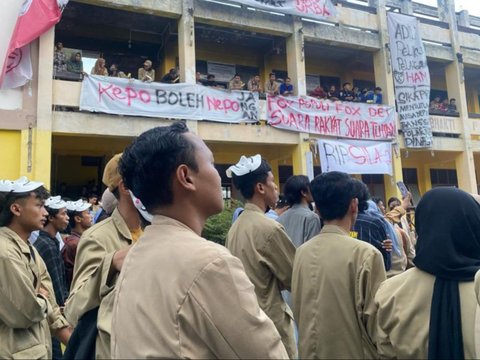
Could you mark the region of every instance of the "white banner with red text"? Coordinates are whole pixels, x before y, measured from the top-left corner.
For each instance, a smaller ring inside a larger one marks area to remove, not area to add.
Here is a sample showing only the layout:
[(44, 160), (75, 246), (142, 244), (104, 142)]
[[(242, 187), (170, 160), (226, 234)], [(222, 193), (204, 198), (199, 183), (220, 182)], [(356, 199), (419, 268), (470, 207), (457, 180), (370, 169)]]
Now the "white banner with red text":
[(392, 175), (392, 144), (388, 142), (362, 141), (354, 140), (331, 140), (319, 139), (318, 142), (322, 172), (340, 171), (350, 174), (385, 174)]
[(297, 97), (285, 97), (268, 95), (266, 107), (268, 124), (277, 128), (300, 132), (345, 138), (375, 140), (390, 140), (396, 138), (395, 107), (372, 104), (323, 100), (307, 96)]
[(406, 148), (428, 148), (434, 145), (429, 113), (430, 91), (430, 77), (426, 54), (418, 26), (418, 21), (417, 17), (388, 12), (388, 24), (390, 43), (390, 51), (396, 98), (398, 109), (399, 119), (404, 136)]
[(220, 90), (193, 84), (170, 84), (142, 82), (138, 80), (89, 75), (83, 80), (80, 101), (80, 110), (125, 115), (194, 120), (208, 120), (229, 123), (249, 122), (254, 123), (258, 121), (259, 111), (258, 93), (254, 93), (246, 91), (232, 91)]
[(324, 19), (336, 16), (336, 9), (331, 0), (230, 0), (230, 1), (244, 5), (269, 11), (316, 19)]

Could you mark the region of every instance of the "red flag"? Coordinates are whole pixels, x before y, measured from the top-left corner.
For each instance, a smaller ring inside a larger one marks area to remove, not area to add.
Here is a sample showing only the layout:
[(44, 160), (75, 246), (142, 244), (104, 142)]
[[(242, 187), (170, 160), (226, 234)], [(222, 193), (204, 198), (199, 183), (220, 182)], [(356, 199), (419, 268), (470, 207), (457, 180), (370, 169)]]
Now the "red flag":
[(59, 22), (61, 15), (61, 10), (57, 1), (58, 0), (26, 0), (23, 5), (9, 46), (9, 53), (26, 45), (39, 37), (57, 23)]

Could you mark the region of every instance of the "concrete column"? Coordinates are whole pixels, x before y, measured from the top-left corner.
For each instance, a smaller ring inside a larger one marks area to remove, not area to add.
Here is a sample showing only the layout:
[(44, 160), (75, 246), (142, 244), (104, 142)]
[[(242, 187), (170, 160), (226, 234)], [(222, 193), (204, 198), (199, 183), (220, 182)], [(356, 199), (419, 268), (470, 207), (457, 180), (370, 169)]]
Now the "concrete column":
[(445, 69), (448, 97), (457, 99), (457, 109), (460, 114), (459, 120), (462, 127), (463, 148), (463, 152), (457, 155), (455, 161), (459, 185), (460, 188), (468, 192), (477, 193), (477, 185), (471, 139), (471, 123), (468, 117), (468, 109), (463, 70), (463, 64), (459, 59), (457, 54), (461, 54), (461, 50), (458, 39), (458, 30), (455, 12), (455, 5), (453, 0), (438, 0), (439, 15), (442, 21), (448, 22), (450, 26), (450, 33), (453, 55), (454, 53), (454, 61), (447, 65)]
[[(379, 37), (381, 43), (380, 50), (374, 53), (374, 64), (375, 84), (382, 88), (383, 96), (383, 101), (385, 105), (395, 106), (394, 82), (391, 69), (390, 56), (387, 46), (389, 42), (386, 10), (386, 0), (375, 0), (377, 8), (377, 14), (379, 25)], [(400, 198), (401, 196), (396, 183), (403, 180), (402, 165), (400, 150), (398, 146), (394, 145), (392, 164), (393, 172), (392, 176), (388, 175), (384, 175), (384, 182), (386, 198), (394, 196)]]
[(309, 133), (300, 133), (298, 137), (298, 143), (295, 148), (292, 155), (293, 173), (295, 175), (307, 175), (307, 169), (306, 152), (310, 150), (310, 145), (309, 141), (304, 140), (309, 138)]
[(22, 130), (21, 141), (21, 163), (20, 170), (21, 174), (35, 180), (44, 182), (46, 187), (49, 188), (51, 183), (52, 131), (52, 120), (53, 114), (52, 110), (53, 96), (53, 66), (54, 40), (54, 28), (52, 28), (39, 38), (38, 87), (37, 114), (36, 124), (32, 124), (31, 129)]
[(274, 177), (274, 180), (277, 185), (279, 188), (279, 193), (280, 191), (280, 186), (279, 167), (279, 160), (270, 160), (268, 161), (272, 169), (272, 173)]
[(412, 0), (401, 0), (401, 6), (400, 10), (402, 14), (411, 15), (413, 14), (413, 9)]
[(306, 73), (305, 66), (304, 43), (303, 27), (301, 19), (298, 17), (292, 17), (292, 29), (293, 33), (287, 39), (286, 44), (288, 76), (292, 79), (292, 83), (294, 86), (295, 95), (306, 95)]
[(460, 26), (469, 27), (470, 27), (470, 21), (469, 14), (468, 10), (463, 10), (458, 13), (458, 23)]
[(178, 42), (179, 54), (180, 76), (180, 81), (193, 84), (197, 81), (195, 79), (196, 67), (195, 44), (194, 15), (194, 5), (193, 0), (183, 0), (182, 6), (183, 5), (182, 15), (179, 20), (178, 29)]

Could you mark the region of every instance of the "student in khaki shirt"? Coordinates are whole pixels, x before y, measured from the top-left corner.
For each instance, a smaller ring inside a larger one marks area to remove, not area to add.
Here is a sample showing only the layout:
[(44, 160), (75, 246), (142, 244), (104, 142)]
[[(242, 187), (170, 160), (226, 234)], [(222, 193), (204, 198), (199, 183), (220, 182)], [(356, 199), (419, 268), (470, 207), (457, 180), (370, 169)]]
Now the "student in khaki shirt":
[(161, 358), (228, 359), (233, 358), (274, 359), (287, 358), (287, 353), (272, 322), (259, 307), (255, 295), (253, 285), (248, 279), (240, 261), (229, 253), (224, 247), (201, 238), (202, 229), (208, 217), (222, 211), (223, 205), (220, 176), (214, 166), (213, 156), (202, 140), (188, 130), (184, 123), (178, 122), (170, 126), (154, 128), (140, 135), (137, 139), (124, 153), (121, 165), (121, 172), (126, 184), (144, 203), (147, 210), (154, 215), (151, 226), (147, 227), (144, 234), (127, 256), (117, 283), (118, 289), (113, 312), (112, 335), (112, 357), (117, 358)]
[(72, 332), (69, 325), (62, 315), (56, 302), (52, 283), (44, 262), (37, 251), (29, 244), (28, 239), (31, 232), (42, 229), (48, 212), (44, 209), (44, 201), (50, 196), (42, 183), (28, 181), (25, 177), (16, 181), (0, 180), (0, 358), (48, 359), (52, 357), (51, 335), (53, 335), (66, 345)]
[(382, 255), (376, 248), (368, 243), (351, 238), (349, 234), (358, 213), (358, 202), (355, 191), (355, 180), (345, 173), (329, 172), (316, 177), (311, 184), (311, 191), (318, 211), (324, 222), (324, 226), (319, 234), (298, 248), (294, 264), (292, 284), (292, 294), (294, 313), (299, 329), (299, 359), (374, 359), (378, 357), (375, 347), (370, 337), (374, 324), (373, 317), (374, 309), (374, 294), (381, 283), (386, 277)]
[(281, 294), (281, 290), (290, 290), (293, 262), (295, 255), (295, 247), (281, 224), (265, 215), (268, 208), (274, 208), (278, 198), (277, 187), (269, 164), (259, 154), (249, 158), (242, 156), (239, 162), (227, 170), (227, 176), (232, 177), (235, 187), (239, 190), (246, 201), (245, 209), (232, 226), (228, 234), (226, 245), (233, 255), (241, 260), (248, 276), (255, 286), (255, 290), (260, 306), (272, 320), (281, 336), (290, 358), (296, 358), (297, 351), (295, 342), (293, 314)]
[(417, 245), (417, 254), (414, 260), (415, 267), (384, 282), (375, 296), (376, 315), (374, 340), (381, 358), (436, 359), (479, 359), (480, 353), (476, 347), (478, 343), (478, 322), (479, 312), (476, 300), (474, 278), (476, 273), (480, 268), (480, 206), (471, 195), (455, 188), (436, 188), (426, 193), (420, 201), (416, 209), (415, 219), (418, 236)]
[(91, 227), (83, 233), (78, 245), (70, 294), (65, 306), (65, 314), (68, 320), (76, 326), (79, 320), (89, 311), (99, 307), (97, 322), (98, 333), (96, 343), (96, 357), (102, 359), (111, 358), (110, 351), (110, 339), (112, 310), (115, 293), (117, 277), (123, 265), (123, 261), (133, 242), (135, 242), (142, 233), (140, 216), (133, 203), (130, 193), (124, 184), (118, 171), (118, 164), (122, 154), (117, 154), (106, 165), (103, 177), (103, 182), (115, 196), (118, 200), (118, 205), (111, 217)]

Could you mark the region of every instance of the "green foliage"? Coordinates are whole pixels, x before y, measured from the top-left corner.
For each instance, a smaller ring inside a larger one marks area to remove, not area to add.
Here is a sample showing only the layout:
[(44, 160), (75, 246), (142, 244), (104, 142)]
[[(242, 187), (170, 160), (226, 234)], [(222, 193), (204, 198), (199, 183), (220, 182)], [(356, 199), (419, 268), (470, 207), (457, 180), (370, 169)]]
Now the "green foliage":
[(225, 246), (225, 243), (229, 229), (230, 229), (232, 222), (233, 213), (237, 207), (243, 207), (242, 203), (236, 200), (226, 200), (225, 203), (224, 209), (221, 213), (216, 215), (209, 218), (206, 223), (202, 233), (202, 237), (206, 239)]

